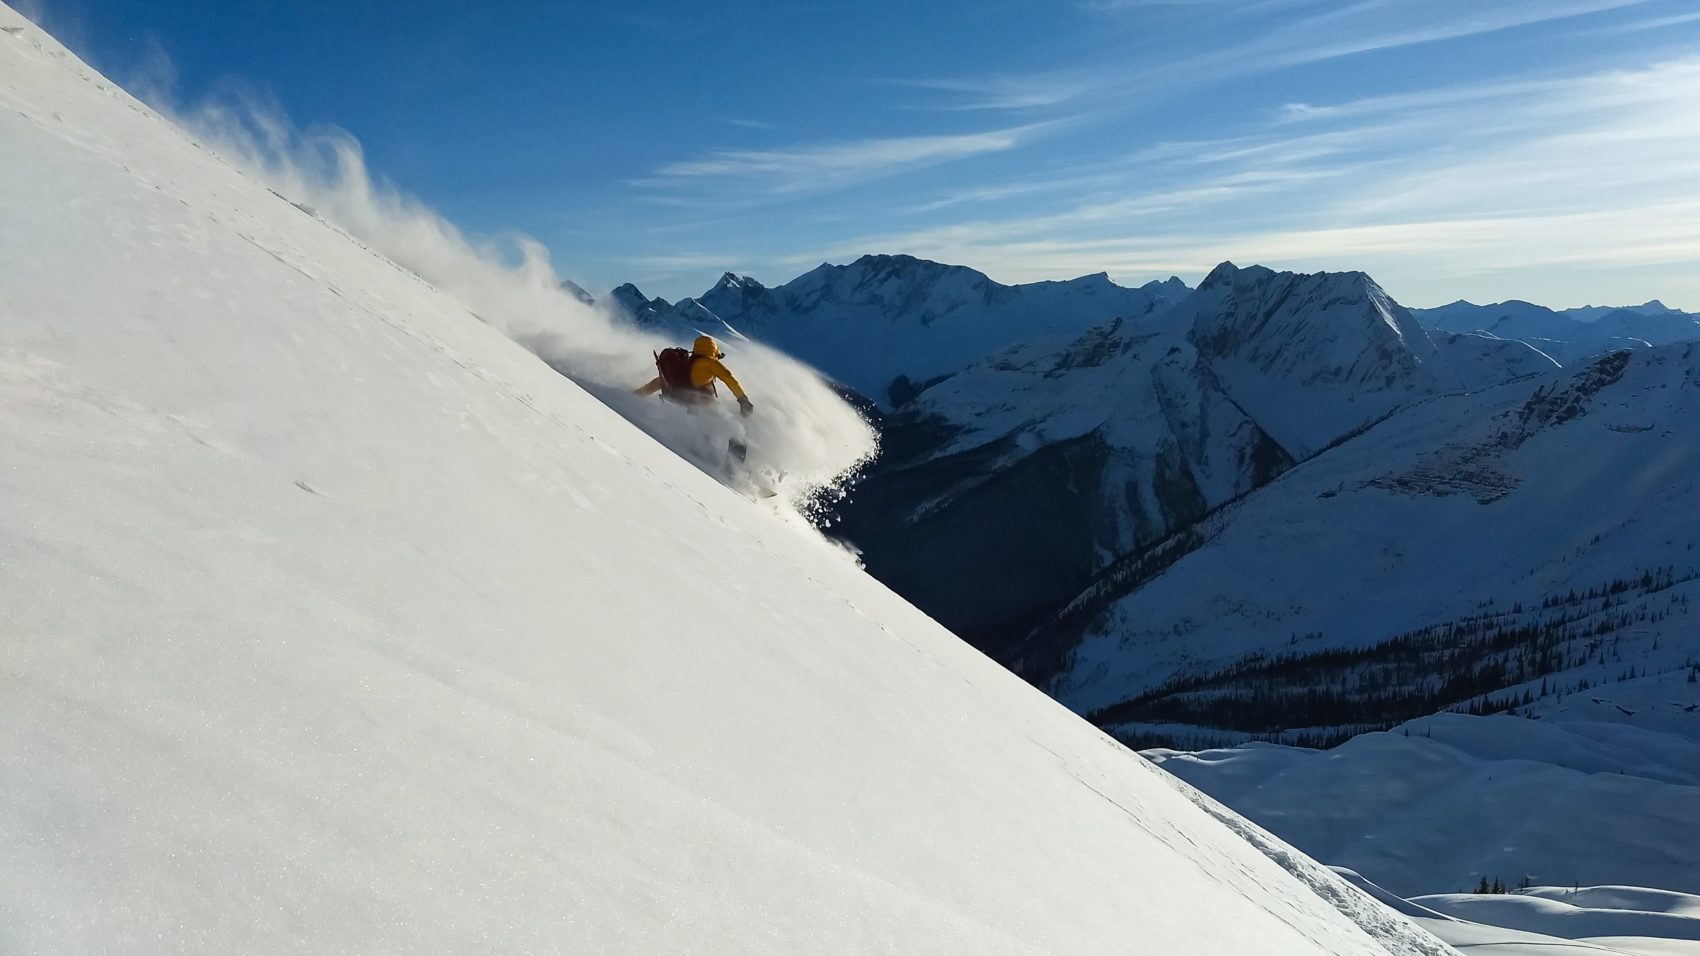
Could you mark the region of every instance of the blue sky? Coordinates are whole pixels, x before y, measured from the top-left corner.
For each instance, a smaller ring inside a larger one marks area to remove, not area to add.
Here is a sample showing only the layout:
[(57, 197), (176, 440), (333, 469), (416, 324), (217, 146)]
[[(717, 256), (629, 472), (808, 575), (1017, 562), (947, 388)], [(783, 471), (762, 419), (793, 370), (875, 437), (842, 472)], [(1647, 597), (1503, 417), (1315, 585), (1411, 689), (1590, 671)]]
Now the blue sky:
[(528, 233), (549, 246), (558, 271), (596, 290), (627, 280), (670, 298), (701, 292), (728, 268), (777, 284), (818, 263), (899, 251), (973, 266), (1007, 282), (1104, 272), (1129, 285), (1175, 273), (1192, 283), (1220, 259), (1311, 271), (1365, 269), (1407, 305), (1523, 298), (1559, 306), (1646, 300), (1700, 310), (1700, 4), (1690, 0), (1029, 0), (543, 3), (265, 2), (38, 0), (22, 9), (120, 83), (166, 90), (179, 106), (245, 88), (265, 92), (296, 124), (333, 123), (360, 139), (371, 168), (475, 234)]

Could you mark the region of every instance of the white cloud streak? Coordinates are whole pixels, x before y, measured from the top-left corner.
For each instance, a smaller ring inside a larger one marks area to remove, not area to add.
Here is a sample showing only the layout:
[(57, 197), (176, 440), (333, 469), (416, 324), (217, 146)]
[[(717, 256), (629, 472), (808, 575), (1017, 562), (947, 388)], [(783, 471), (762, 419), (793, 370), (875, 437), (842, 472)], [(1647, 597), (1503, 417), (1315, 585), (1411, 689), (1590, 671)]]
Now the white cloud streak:
[(1250, 71), (1324, 60), (1367, 52), (1468, 37), (1640, 5), (1653, 0), (1545, 0), (1486, 4), (1473, 0), (1428, 0), (1422, 4), (1403, 0), (1359, 0), (1344, 7), (1305, 19), (1226, 53), (1230, 59), (1242, 60)]
[(636, 183), (651, 187), (673, 185), (688, 179), (716, 178), (738, 180), (768, 192), (780, 194), (823, 191), (932, 165), (1014, 149), (1030, 142), (1062, 124), (1047, 122), (964, 134), (877, 138), (769, 150), (739, 149), (716, 150), (701, 158), (664, 164), (652, 176)]
[[(1644, 5), (1653, 0), (1456, 0), (1347, 0), (1244, 40), (1190, 55), (1143, 57), (1128, 67), (943, 78), (915, 81), (912, 85), (961, 94), (962, 99), (945, 109), (1014, 109), (1095, 101), (1151, 101), (1207, 83), (1372, 52), (1465, 38)], [(1157, 5), (1147, 0), (1112, 0), (1092, 8), (1102, 13), (1135, 12)]]
[(1664, 29), (1700, 22), (1700, 11), (1689, 13), (1645, 19), (1586, 31), (1591, 35), (1617, 35), (1635, 33)]

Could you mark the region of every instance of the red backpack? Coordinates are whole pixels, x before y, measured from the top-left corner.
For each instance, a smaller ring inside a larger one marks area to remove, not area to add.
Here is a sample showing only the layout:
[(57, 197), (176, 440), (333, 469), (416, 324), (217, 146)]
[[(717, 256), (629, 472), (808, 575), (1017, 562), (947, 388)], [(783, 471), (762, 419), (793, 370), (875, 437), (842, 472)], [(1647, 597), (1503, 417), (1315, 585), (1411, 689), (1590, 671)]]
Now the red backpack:
[(691, 367), (696, 357), (693, 353), (683, 348), (670, 347), (655, 354), (656, 365), (664, 386), (664, 390), (683, 389), (697, 390), (691, 379)]

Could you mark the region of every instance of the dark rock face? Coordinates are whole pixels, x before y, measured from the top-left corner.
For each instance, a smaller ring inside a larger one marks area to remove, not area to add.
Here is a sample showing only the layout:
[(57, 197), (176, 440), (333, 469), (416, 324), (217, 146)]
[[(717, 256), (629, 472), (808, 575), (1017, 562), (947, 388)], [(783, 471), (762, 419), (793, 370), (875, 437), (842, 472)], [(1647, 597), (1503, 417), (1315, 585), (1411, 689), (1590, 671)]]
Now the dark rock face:
[[(871, 479), (856, 492), (857, 506), (847, 512), (843, 531), (862, 548), (869, 571), (960, 635), (995, 657), (1009, 650), (1026, 629), (1068, 598), (1094, 566), (1099, 530), (1093, 506), (1104, 474), (1106, 450), (1102, 442), (1091, 436), (1046, 447), (1006, 468), (993, 468), (1006, 449), (991, 445)], [(980, 479), (971, 490), (907, 523), (880, 520), (881, 516), (967, 477)]]

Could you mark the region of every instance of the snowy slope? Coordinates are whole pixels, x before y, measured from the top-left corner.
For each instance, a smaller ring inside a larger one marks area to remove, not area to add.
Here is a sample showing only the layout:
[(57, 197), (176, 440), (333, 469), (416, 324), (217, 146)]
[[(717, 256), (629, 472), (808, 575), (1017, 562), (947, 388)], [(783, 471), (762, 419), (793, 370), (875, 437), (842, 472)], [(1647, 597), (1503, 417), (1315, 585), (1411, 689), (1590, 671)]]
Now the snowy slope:
[(1003, 285), (974, 270), (901, 255), (867, 255), (847, 265), (824, 264), (778, 287), (767, 288), (753, 278), (728, 273), (704, 295), (674, 304), (647, 298), (632, 285), (621, 286), (611, 297), (643, 323), (676, 332), (735, 330), (803, 359), (858, 392), (884, 404), (900, 404), (912, 390), (938, 376), (947, 375), (990, 351), (1034, 338), (1074, 333), (1106, 319), (1140, 317), (1184, 297), (1189, 289), (1177, 278), (1133, 288), (1118, 286), (1101, 273), (1067, 281)]
[(1301, 881), (1175, 791), (1149, 767), (951, 637), (822, 543), (723, 489), (437, 290), (208, 155), (9, 10), (0, 14), (0, 169), (30, 189), (0, 192), (0, 566), (0, 778), (0, 949), (10, 952), (172, 951), (993, 952), (1354, 953), (1442, 951), (1398, 918), (1355, 922), (1365, 899), (1335, 880)]

